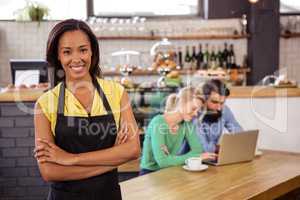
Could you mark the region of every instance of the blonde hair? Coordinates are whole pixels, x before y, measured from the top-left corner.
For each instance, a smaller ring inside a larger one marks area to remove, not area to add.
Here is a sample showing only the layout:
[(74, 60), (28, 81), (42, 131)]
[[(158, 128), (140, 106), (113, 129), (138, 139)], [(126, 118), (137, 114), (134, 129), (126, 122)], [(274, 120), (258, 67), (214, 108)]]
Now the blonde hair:
[(183, 88), (177, 93), (173, 93), (168, 96), (166, 102), (165, 108), (165, 112), (169, 112), (174, 111), (176, 107), (177, 107), (179, 102), (185, 103), (194, 99), (195, 97), (203, 102), (204, 102), (204, 97), (201, 89), (196, 88), (191, 86), (188, 86)]

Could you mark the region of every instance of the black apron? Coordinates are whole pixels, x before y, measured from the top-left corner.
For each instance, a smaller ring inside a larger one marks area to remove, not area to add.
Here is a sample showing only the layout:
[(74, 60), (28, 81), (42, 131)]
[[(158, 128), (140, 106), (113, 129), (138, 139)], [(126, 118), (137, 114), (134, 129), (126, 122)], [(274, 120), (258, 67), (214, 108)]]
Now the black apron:
[[(94, 77), (93, 83), (102, 100), (104, 106), (108, 114), (100, 116), (78, 117), (74, 116), (64, 116), (65, 83), (62, 81), (59, 94), (58, 111), (55, 132), (55, 144), (66, 151), (72, 153), (80, 153), (94, 151), (112, 147), (114, 144), (116, 139), (117, 129), (112, 111), (107, 99), (103, 91), (95, 78)], [(50, 191), (48, 196), (48, 200), (122, 200), (120, 187), (118, 183), (118, 175), (117, 168), (113, 170), (97, 176), (81, 180), (54, 182), (51, 185)]]

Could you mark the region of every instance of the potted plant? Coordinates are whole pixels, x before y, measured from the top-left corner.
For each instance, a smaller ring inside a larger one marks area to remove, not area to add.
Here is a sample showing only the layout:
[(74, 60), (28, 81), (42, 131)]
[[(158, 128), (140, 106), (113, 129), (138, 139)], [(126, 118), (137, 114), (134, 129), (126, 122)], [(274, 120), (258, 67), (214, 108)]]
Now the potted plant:
[(17, 20), (27, 20), (41, 22), (44, 18), (45, 17), (49, 15), (49, 8), (39, 3), (35, 2), (27, 1), (26, 5), (25, 7), (21, 9), (16, 11), (17, 16)]
[(31, 21), (38, 21), (38, 22), (42, 21), (44, 17), (48, 16), (49, 12), (49, 9), (45, 6), (41, 4), (35, 2), (31, 2), (27, 4), (28, 14)]

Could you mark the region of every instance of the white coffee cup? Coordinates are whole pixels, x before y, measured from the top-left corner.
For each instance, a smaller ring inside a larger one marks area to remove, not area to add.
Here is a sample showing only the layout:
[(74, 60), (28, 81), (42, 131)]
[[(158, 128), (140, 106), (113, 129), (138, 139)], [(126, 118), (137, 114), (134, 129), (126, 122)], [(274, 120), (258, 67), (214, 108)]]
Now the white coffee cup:
[(196, 170), (200, 168), (202, 164), (202, 160), (201, 157), (192, 157), (187, 159), (186, 158), (185, 163), (189, 169), (194, 170)]

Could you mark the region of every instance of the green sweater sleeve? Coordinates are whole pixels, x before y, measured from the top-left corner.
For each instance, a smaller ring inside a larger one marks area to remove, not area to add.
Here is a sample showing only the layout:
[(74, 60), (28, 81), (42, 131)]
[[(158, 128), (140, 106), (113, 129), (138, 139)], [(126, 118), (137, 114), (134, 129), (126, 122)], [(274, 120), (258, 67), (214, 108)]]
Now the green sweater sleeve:
[(187, 139), (190, 143), (191, 140), (191, 146), (192, 150), (186, 154), (184, 155), (176, 155), (166, 154), (166, 153), (163, 149), (164, 147), (168, 148), (168, 144), (166, 142), (165, 138), (165, 134), (168, 134), (167, 130), (162, 128), (159, 128), (159, 124), (153, 124), (152, 131), (153, 131), (151, 135), (152, 137), (151, 143), (153, 152), (154, 158), (160, 168), (165, 168), (167, 167), (180, 165), (184, 164), (185, 160), (190, 157), (197, 156), (199, 156), (201, 151), (201, 146), (197, 142), (197, 138), (195, 134), (196, 133), (191, 134)]
[(203, 151), (202, 145), (201, 144), (198, 139), (196, 132), (196, 130), (195, 126), (191, 123), (190, 122), (186, 124), (185, 124), (187, 128), (187, 133), (185, 137), (190, 147), (190, 151), (186, 154), (183, 154), (188, 157), (192, 157), (196, 155), (199, 156)]

